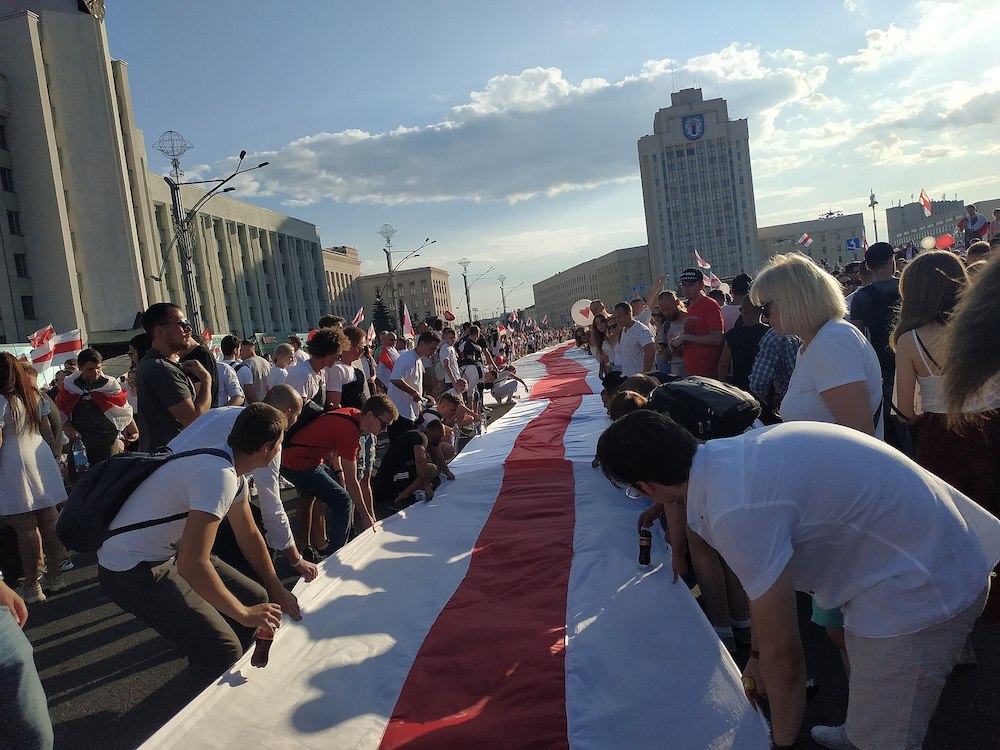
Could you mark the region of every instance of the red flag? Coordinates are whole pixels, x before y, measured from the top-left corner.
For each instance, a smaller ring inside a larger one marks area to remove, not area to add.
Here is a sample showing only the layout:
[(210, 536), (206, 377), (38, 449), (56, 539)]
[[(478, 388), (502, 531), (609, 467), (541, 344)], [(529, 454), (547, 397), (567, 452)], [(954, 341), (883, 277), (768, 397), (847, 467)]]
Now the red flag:
[(701, 257), (696, 249), (694, 252), (696, 259), (696, 263), (699, 268), (706, 269), (711, 269), (711, 265)]
[(29, 341), (33, 348), (38, 348), (48, 341), (51, 337), (55, 335), (55, 328), (50, 324), (44, 328), (40, 329), (29, 336)]
[(361, 306), (354, 317), (352, 321), (352, 325), (359, 326), (364, 319), (364, 306)]
[(205, 342), (210, 342), (214, 335), (212, 330), (206, 327), (202, 333), (202, 340)]
[(416, 335), (412, 325), (409, 313), (405, 303), (403, 303), (403, 333), (404, 337), (416, 339)]
[(445, 310), (444, 315), (445, 320), (450, 322), (456, 320), (455, 314), (449, 310)]

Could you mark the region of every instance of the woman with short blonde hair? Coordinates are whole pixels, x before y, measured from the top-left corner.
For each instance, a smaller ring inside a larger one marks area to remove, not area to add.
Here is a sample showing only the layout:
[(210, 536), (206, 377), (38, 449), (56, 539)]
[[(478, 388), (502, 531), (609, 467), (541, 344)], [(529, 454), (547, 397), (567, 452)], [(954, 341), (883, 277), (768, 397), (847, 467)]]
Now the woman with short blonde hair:
[(760, 306), (777, 301), (780, 311), (783, 333), (796, 335), (804, 339), (813, 337), (829, 320), (837, 318), (843, 319), (848, 313), (843, 294), (836, 280), (807, 257), (795, 253), (775, 256), (752, 284), (750, 293), (753, 302)]

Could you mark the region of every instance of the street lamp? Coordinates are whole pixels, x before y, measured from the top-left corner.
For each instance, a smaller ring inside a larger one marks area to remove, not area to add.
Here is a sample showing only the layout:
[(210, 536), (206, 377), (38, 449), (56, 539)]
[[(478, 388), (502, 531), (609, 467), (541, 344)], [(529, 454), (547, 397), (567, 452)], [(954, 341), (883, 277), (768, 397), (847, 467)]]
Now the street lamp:
[[(236, 168), (228, 177), (186, 182), (179, 181), (183, 173), (180, 166), (180, 157), (192, 147), (177, 131), (165, 131), (153, 147), (171, 160), (171, 175), (163, 178), (171, 191), (171, 208), (174, 227), (174, 237), (164, 254), (163, 265), (157, 275), (148, 277), (161, 283), (172, 246), (177, 242), (185, 297), (186, 313), (194, 331), (199, 334), (201, 330), (200, 310), (195, 289), (192, 259), (193, 245), (191, 234), (191, 225), (199, 209), (203, 206), (229, 182), (238, 175), (268, 166), (269, 162), (263, 162), (253, 167), (241, 169), (242, 162), (246, 155), (246, 150), (241, 150)], [(186, 212), (183, 208), (180, 187), (186, 185), (213, 184), (212, 188)], [(236, 188), (229, 187), (220, 192), (230, 192)]]
[(471, 262), (468, 258), (464, 257), (457, 262), (463, 267), (463, 278), (465, 293), (464, 295), (466, 303), (469, 323), (473, 321), (471, 302), (469, 295), (469, 290), (467, 270)]
[(875, 207), (879, 204), (872, 189), (870, 197), (870, 207), (872, 210), (873, 216), (873, 220), (875, 236), (875, 241), (878, 242), (878, 238), (877, 221)]
[(386, 255), (387, 267), (387, 281), (377, 293), (377, 297), (381, 298), (386, 286), (390, 286), (390, 297), (394, 312), (394, 317), (399, 321), (401, 331), (403, 322), (401, 306), (396, 302), (396, 289), (394, 281), (394, 275), (401, 265), (413, 257), (419, 257), (419, 251), (437, 241), (427, 237), (419, 247), (407, 254), (404, 258), (394, 265), (391, 258), (391, 239), (397, 231), (389, 224), (384, 224), (377, 232), (385, 238), (386, 245), (383, 249)]

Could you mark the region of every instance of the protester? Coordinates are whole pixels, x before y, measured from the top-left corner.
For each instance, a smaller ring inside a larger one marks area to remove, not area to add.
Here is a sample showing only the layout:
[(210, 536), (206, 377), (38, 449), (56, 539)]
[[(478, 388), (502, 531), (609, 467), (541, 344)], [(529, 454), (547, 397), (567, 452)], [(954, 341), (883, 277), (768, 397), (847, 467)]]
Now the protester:
[(300, 337), (293, 335), (289, 335), (285, 341), (292, 347), (294, 351), (293, 355), (295, 363), (300, 362), (305, 362), (308, 358), (308, 353), (303, 348), (303, 343)]
[(744, 390), (749, 390), (749, 378), (763, 337), (770, 328), (761, 321), (762, 309), (754, 304), (747, 295), (740, 302), (740, 324), (732, 326), (724, 335), (725, 341), (719, 363), (718, 379), (732, 384)]
[(424, 332), (419, 338), (415, 349), (402, 352), (395, 362), (390, 377), (387, 395), (395, 406), (399, 415), (398, 419), (389, 430), (389, 440), (393, 440), (401, 434), (416, 427), (420, 413), (424, 391), (423, 386), (424, 366), (422, 359), (437, 349), (441, 342), (436, 333)]
[(680, 284), (682, 292), (687, 298), (687, 315), (683, 332), (669, 341), (672, 347), (683, 346), (686, 376), (697, 375), (713, 378), (717, 377), (719, 360), (724, 340), (724, 321), (719, 304), (704, 293), (704, 277), (700, 269), (688, 268), (680, 276)]
[(359, 327), (351, 326), (343, 329), (348, 345), (342, 350), (338, 361), (326, 369), (324, 374), (327, 405), (334, 408), (346, 407), (361, 408), (371, 395), (368, 384), (363, 372), (355, 366), (367, 342), (365, 334)]
[(481, 330), (479, 326), (473, 325), (468, 330), (467, 334), (456, 346), (461, 377), (467, 382), (466, 402), (468, 407), (474, 411), (480, 411), (477, 399), (479, 393), (478, 386), (484, 375), (486, 366), (495, 367), (495, 363), (491, 354), (481, 337)]
[(305, 399), (312, 399), (322, 405), (325, 401), (326, 391), (323, 374), (326, 368), (334, 364), (348, 343), (342, 331), (331, 328), (321, 328), (313, 333), (308, 342), (309, 358), (288, 368), (285, 382)]
[(727, 333), (740, 323), (742, 311), (741, 304), (744, 298), (748, 295), (752, 280), (749, 274), (740, 273), (733, 278), (730, 284), (732, 295), (732, 300), (721, 307), (724, 323), (724, 329)]
[(615, 304), (613, 315), (617, 330), (618, 339), (614, 359), (616, 368), (624, 377), (653, 370), (655, 358), (655, 346), (652, 333), (649, 328), (633, 318), (631, 305), (627, 301)]
[(251, 403), (263, 400), (266, 389), (267, 377), (272, 366), (263, 358), (257, 355), (254, 342), (248, 339), (243, 339), (240, 345), (240, 352), (241, 362), (234, 368), (239, 376), (242, 370), (248, 370), (251, 375), (249, 382), (243, 384), (247, 402)]
[[(835, 738), (864, 750), (920, 747), (947, 676), (986, 601), (990, 571), (1000, 558), (1000, 522), (953, 488), (870, 436), (837, 425), (806, 423), (780, 425), (702, 444), (669, 418), (643, 409), (616, 421), (598, 440), (598, 459), (607, 477), (665, 506), (669, 526), (685, 522), (724, 556), (750, 596), (754, 628), (744, 685), (751, 702), (768, 699), (774, 747), (795, 747), (803, 718), (806, 687), (805, 662), (797, 615), (796, 591), (809, 591), (828, 609), (843, 607), (852, 665), (847, 719)], [(844, 466), (865, 478), (865, 482), (843, 483)]]
[(423, 431), (415, 429), (403, 433), (392, 440), (372, 483), (375, 505), (379, 517), (383, 518), (416, 502), (428, 500), (433, 496), (434, 489), (439, 483), (437, 466), (430, 460), (427, 449), (429, 440), (437, 440), (443, 433), (443, 427), (439, 420), (424, 426)]
[[(243, 402), (244, 394), (242, 388), (238, 382), (234, 385), (231, 381), (236, 380), (235, 374), (220, 370), (218, 362), (208, 348), (201, 344), (198, 337), (192, 335), (188, 340), (188, 347), (179, 353), (179, 362), (197, 361), (212, 375), (211, 382), (207, 384), (211, 391), (211, 404), (213, 408), (222, 404), (224, 396), (227, 402), (234, 396), (233, 401)], [(202, 387), (201, 382), (196, 375), (191, 375), (196, 391)], [(220, 384), (225, 380), (225, 393), (220, 395)]]
[(0, 354), (0, 489), (0, 517), (15, 530), (25, 584), (18, 593), (29, 604), (46, 600), (38, 570), (43, 550), (49, 567), (44, 579), (44, 588), (54, 593), (67, 587), (58, 565), (70, 557), (56, 535), (57, 504), (64, 502), (67, 496), (56, 460), (41, 436), (42, 417), (39, 406), (39, 396), (20, 364), (7, 351)]
[(58, 462), (63, 452), (63, 442), (64, 438), (63, 423), (59, 410), (47, 393), (40, 390), (38, 386), (38, 372), (33, 366), (21, 363), (28, 378), (29, 385), (39, 394), (39, 406), (42, 419), (40, 431), (43, 439), (54, 455)]
[(856, 292), (849, 311), (851, 322), (867, 335), (878, 358), (881, 372), (884, 403), (891, 404), (894, 380), (895, 358), (889, 342), (892, 325), (897, 313), (899, 303), (898, 280), (895, 276), (894, 250), (888, 242), (876, 242), (865, 251), (865, 266), (873, 273), (873, 281)]
[(617, 323), (603, 313), (599, 313), (593, 317), (593, 323), (590, 330), (591, 338), (591, 350), (599, 363), (599, 376), (603, 378), (609, 372), (615, 368), (614, 355), (618, 338), (617, 333)]
[(140, 438), (145, 449), (154, 450), (166, 446), (184, 427), (209, 410), (211, 403), (211, 387), (202, 387), (196, 392), (191, 377), (196, 377), (203, 383), (210, 384), (212, 377), (198, 361), (189, 361), (178, 364), (176, 360), (179, 353), (190, 348), (192, 328), (179, 307), (171, 303), (155, 303), (142, 314), (142, 326), (151, 338), (151, 346), (139, 364), (136, 377), (140, 409), (146, 428)]
[(687, 308), (683, 301), (679, 299), (676, 293), (671, 290), (665, 290), (658, 295), (658, 306), (665, 319), (664, 323), (658, 331), (656, 340), (659, 352), (666, 369), (661, 368), (661, 371), (676, 377), (682, 377), (686, 375), (684, 363), (683, 344), (678, 343), (680, 334), (684, 332), (686, 326)]

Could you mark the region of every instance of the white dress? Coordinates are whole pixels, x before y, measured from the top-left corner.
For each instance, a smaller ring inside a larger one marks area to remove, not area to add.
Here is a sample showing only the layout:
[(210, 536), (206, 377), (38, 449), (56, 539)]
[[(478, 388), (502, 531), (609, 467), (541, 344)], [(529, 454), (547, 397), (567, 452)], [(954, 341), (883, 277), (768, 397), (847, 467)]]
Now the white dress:
[(58, 465), (49, 447), (39, 433), (29, 431), (19, 434), (19, 429), (24, 421), (23, 407), (14, 418), (6, 397), (0, 396), (0, 427), (2, 431), (2, 443), (0, 452), (0, 516), (8, 516), (54, 506), (66, 500), (67, 496)]

